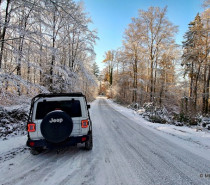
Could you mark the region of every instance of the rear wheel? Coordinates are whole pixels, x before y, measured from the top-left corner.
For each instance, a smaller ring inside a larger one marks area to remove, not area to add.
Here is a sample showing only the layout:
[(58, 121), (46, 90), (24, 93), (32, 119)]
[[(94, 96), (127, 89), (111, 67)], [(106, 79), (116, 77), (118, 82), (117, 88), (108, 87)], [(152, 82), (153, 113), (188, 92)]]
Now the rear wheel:
[(85, 142), (85, 149), (88, 150), (92, 150), (93, 146), (93, 143), (92, 132), (89, 136), (89, 140)]
[(33, 155), (37, 155), (41, 153), (43, 150), (43, 148), (38, 147), (36, 148), (31, 148), (30, 154), (31, 153)]

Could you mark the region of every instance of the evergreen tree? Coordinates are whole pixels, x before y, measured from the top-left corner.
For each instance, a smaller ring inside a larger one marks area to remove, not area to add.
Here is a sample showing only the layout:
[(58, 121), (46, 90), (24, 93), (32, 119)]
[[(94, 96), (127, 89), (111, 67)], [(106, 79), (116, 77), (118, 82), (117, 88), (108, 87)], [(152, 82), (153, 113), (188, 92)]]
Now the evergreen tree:
[(94, 62), (92, 66), (92, 70), (94, 75), (98, 78), (99, 77), (99, 73), (100, 71), (98, 66), (96, 62)]
[(201, 21), (201, 17), (198, 13), (194, 20), (189, 25), (189, 29), (184, 36), (185, 40), (183, 43), (184, 52), (182, 56), (183, 61), (181, 66), (185, 66), (185, 76), (186, 74), (190, 78), (190, 82), (189, 95), (192, 106), (195, 112), (197, 107), (198, 91), (198, 82), (200, 79), (201, 74), (202, 64), (204, 60), (204, 42), (203, 25)]
[(105, 60), (104, 58), (103, 62), (107, 63), (108, 67), (109, 75), (109, 82), (110, 86), (112, 86), (113, 80), (113, 71), (115, 63), (115, 51), (113, 50), (107, 50), (109, 51), (105, 52)]

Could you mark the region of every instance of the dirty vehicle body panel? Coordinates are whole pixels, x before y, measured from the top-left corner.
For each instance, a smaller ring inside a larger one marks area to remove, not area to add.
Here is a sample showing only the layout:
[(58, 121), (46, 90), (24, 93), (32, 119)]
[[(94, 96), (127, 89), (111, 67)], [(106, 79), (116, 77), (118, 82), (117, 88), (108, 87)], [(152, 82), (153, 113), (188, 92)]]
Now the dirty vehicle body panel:
[[(27, 126), (28, 134), (27, 146), (31, 147), (32, 149), (49, 148), (60, 146), (75, 145), (78, 143), (85, 143), (88, 147), (88, 142), (92, 141), (92, 123), (90, 118), (88, 109), (91, 107), (88, 105), (85, 96), (81, 93), (66, 93), (64, 94), (40, 94), (33, 98), (32, 100), (30, 112)], [(90, 147), (86, 149), (92, 149), (92, 146)]]

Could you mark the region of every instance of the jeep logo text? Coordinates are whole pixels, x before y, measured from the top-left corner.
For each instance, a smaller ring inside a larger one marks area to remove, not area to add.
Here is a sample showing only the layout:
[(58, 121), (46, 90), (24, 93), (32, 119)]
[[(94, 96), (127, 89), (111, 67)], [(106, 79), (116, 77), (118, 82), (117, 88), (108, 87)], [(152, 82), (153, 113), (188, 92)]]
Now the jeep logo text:
[(50, 118), (52, 119), (48, 122), (51, 123), (58, 123), (56, 122), (61, 123), (63, 122), (63, 119), (61, 118), (56, 119)]

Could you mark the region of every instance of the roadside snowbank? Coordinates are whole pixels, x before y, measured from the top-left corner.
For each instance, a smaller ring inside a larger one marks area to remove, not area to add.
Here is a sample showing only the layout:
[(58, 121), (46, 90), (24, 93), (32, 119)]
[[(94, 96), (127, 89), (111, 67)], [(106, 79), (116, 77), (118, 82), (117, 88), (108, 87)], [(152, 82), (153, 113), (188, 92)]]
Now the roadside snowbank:
[(21, 104), (23, 105), (19, 105), (4, 107), (0, 107), (0, 139), (5, 139), (11, 136), (21, 135), (25, 135), (26, 133), (26, 124), (28, 116), (29, 109), (29, 105), (25, 104)]

